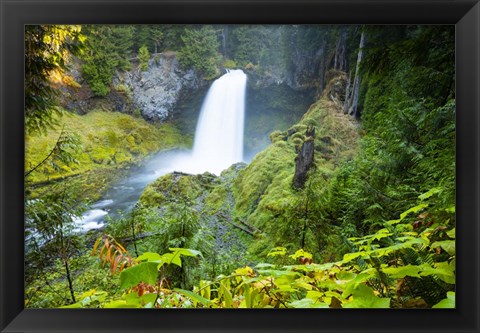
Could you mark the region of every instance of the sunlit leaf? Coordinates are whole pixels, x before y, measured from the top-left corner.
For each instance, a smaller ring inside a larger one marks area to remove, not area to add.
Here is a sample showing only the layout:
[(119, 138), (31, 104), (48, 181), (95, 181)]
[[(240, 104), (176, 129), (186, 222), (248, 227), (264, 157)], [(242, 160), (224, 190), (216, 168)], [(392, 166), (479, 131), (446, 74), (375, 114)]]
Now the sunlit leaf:
[(128, 303), (127, 301), (123, 300), (115, 300), (105, 304), (104, 308), (135, 308), (140, 307), (132, 303)]
[(422, 269), (419, 274), (423, 276), (435, 275), (443, 281), (450, 284), (455, 284), (455, 279), (454, 268), (453, 264), (450, 264), (446, 262), (435, 263), (435, 267), (432, 267), (428, 264), (424, 264), (420, 265)]
[(433, 248), (440, 247), (450, 255), (452, 256), (455, 255), (456, 250), (455, 249), (455, 240), (445, 240), (441, 241), (438, 241), (431, 244), (432, 249)]
[(447, 298), (446, 298), (442, 300), (438, 303), (432, 306), (432, 308), (455, 308), (456, 306), (456, 293), (454, 292), (447, 292)]
[(312, 254), (303, 250), (304, 249), (300, 249), (296, 251), (295, 254), (290, 255), (289, 257), (293, 258), (291, 259), (296, 259), (300, 257), (304, 257), (310, 259), (312, 259)]
[(446, 233), (450, 238), (455, 238), (456, 236), (456, 228), (454, 228), (452, 229)]
[(150, 262), (143, 262), (139, 264), (128, 268), (122, 271), (120, 275), (120, 288), (125, 289), (133, 287), (142, 282), (152, 285), (156, 283), (158, 275), (157, 264)]
[(226, 308), (230, 308), (233, 307), (233, 300), (231, 292), (230, 292), (224, 284), (223, 282), (220, 282), (220, 285), (218, 290), (218, 294), (220, 298), (223, 298), (225, 305)]
[(387, 274), (392, 278), (403, 278), (406, 276), (416, 277), (420, 277), (419, 272), (423, 269), (419, 266), (409, 265), (406, 266), (394, 267), (383, 268), (382, 271)]
[(390, 298), (384, 298), (376, 297), (372, 289), (364, 284), (359, 284), (352, 292), (353, 301), (341, 304), (345, 308), (389, 308), (390, 304)]
[(137, 258), (137, 261), (160, 261), (161, 259), (161, 255), (157, 253), (147, 252), (145, 252)]
[(200, 295), (190, 291), (182, 289), (175, 288), (174, 290), (186, 296), (192, 300), (193, 302), (194, 300), (194, 304), (199, 303), (207, 307), (213, 304), (211, 300), (207, 299)]

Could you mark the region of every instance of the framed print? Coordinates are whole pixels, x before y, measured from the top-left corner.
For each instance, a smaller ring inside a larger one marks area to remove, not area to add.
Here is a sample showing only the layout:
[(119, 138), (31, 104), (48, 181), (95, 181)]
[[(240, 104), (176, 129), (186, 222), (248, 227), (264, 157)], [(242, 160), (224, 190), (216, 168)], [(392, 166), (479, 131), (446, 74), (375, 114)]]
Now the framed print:
[(176, 331), (435, 332), (478, 332), (479, 280), (479, 145), (480, 5), (474, 0), (457, 2), (395, 1), (178, 1), (17, 1), (1, 0), (1, 60), (1, 297), (0, 326), (2, 332), (82, 331)]

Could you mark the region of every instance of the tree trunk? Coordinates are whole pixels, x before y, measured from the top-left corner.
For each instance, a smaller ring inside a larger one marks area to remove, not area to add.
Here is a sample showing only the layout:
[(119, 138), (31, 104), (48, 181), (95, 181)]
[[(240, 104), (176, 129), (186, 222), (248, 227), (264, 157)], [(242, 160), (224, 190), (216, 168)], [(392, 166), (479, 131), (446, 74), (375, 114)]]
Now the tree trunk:
[(336, 47), (334, 61), (334, 68), (335, 70), (344, 71), (346, 70), (346, 37), (347, 31), (343, 28), (341, 32)]
[(135, 208), (132, 213), (132, 221), (131, 225), (132, 237), (135, 253), (138, 258), (139, 255), (138, 253), (136, 241), (137, 239), (135, 231)]
[(349, 110), (350, 93), (351, 79), (351, 70), (349, 73), (348, 80), (346, 88), (344, 104), (344, 114), (348, 114)]
[(309, 200), (307, 195), (305, 205), (305, 211), (303, 228), (302, 232), (301, 249), (304, 249), (305, 247), (305, 243), (307, 227), (308, 216), (309, 212), (308, 213)]
[(76, 303), (76, 301), (74, 293), (73, 284), (71, 275), (67, 258), (64, 259), (64, 264), (66, 272), (66, 275), (68, 282), (70, 292), (72, 301), (74, 303)]
[(353, 116), (357, 118), (359, 117), (358, 110), (359, 89), (360, 87), (361, 76), (359, 72), (361, 63), (363, 58), (363, 50), (365, 43), (365, 33), (366, 32), (362, 31), (360, 41), (359, 50), (358, 54), (354, 80), (353, 83), (353, 89), (348, 113)]

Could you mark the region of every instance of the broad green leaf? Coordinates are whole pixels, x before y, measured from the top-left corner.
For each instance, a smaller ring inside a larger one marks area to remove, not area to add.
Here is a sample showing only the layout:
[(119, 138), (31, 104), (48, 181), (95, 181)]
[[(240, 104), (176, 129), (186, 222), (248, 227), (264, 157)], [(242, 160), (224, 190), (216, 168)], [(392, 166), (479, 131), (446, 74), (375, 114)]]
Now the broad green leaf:
[(275, 267), (275, 265), (267, 263), (260, 263), (256, 265), (255, 268), (268, 268)]
[(335, 266), (340, 266), (343, 262), (344, 261), (340, 261), (338, 262), (334, 262), (322, 264), (316, 264), (314, 263), (312, 264), (305, 267), (313, 268), (316, 271), (323, 271), (328, 270)]
[(307, 291), (306, 298), (309, 298), (313, 300), (316, 300), (324, 296), (324, 293), (322, 292), (317, 291), (313, 290)]
[(253, 269), (251, 267), (247, 266), (244, 266), (246, 267), (236, 269), (234, 272), (234, 274), (242, 275), (253, 276), (255, 275)]
[(353, 260), (366, 254), (366, 252), (362, 251), (361, 252), (349, 253), (345, 254), (343, 258), (343, 263), (347, 263)]
[(191, 291), (175, 288), (174, 289), (175, 291), (188, 297), (189, 298), (193, 301), (194, 301), (194, 304), (199, 303), (207, 307), (213, 304), (210, 300), (205, 298), (202, 296)]
[(74, 303), (70, 305), (62, 306), (59, 308), (82, 308), (82, 306), (81, 302), (76, 302), (78, 303)]
[(300, 265), (291, 265), (283, 266), (282, 269), (299, 272), (299, 271), (306, 272), (310, 272), (316, 270), (311, 266), (313, 265), (304, 265), (298, 264)]
[(200, 292), (202, 296), (208, 299), (211, 299), (211, 282), (209, 281), (204, 280), (200, 280), (199, 284), (200, 290)]
[(435, 263), (435, 267), (432, 267), (428, 264), (423, 264), (419, 266), (423, 269), (420, 272), (420, 276), (424, 276), (435, 275), (443, 281), (450, 284), (455, 284), (455, 279), (454, 268), (453, 264), (449, 264), (448, 262)]
[(421, 204), (411, 208), (404, 212), (400, 215), (400, 219), (403, 220), (407, 215), (411, 213), (415, 213), (429, 206), (428, 205), (423, 203)]
[(300, 273), (292, 271), (286, 270), (276, 270), (270, 269), (272, 270), (259, 270), (258, 272), (263, 275), (265, 276), (269, 276), (270, 275), (276, 278), (287, 277), (295, 278), (295, 277), (300, 275)]
[(302, 281), (298, 281), (301, 279), (297, 279), (299, 280), (294, 281), (292, 285), (294, 287), (302, 288), (303, 289), (308, 290), (312, 290), (313, 288), (312, 284)]
[(377, 272), (375, 268), (370, 268), (357, 275), (354, 279), (348, 282), (344, 287), (344, 291), (342, 295), (345, 298), (352, 294), (353, 290), (355, 290), (359, 284), (360, 284), (376, 276)]
[(157, 294), (153, 293), (148, 293), (141, 295), (143, 296), (138, 296), (138, 293), (134, 292), (133, 292), (125, 294), (122, 298), (122, 299), (126, 301), (128, 305), (130, 305), (136, 307), (143, 307), (149, 303), (154, 303), (157, 297)]
[(128, 268), (122, 271), (120, 275), (120, 288), (125, 289), (133, 287), (142, 282), (152, 285), (156, 283), (158, 275), (157, 263), (149, 262), (143, 262), (139, 264)]
[(135, 308), (139, 307), (139, 306), (133, 303), (128, 303), (127, 301), (123, 300), (115, 300), (105, 304), (104, 308)]
[(162, 255), (161, 260), (161, 265), (164, 263), (170, 265), (170, 264), (174, 264), (180, 267), (182, 267), (181, 257), (179, 253), (177, 252), (175, 253), (166, 253)]
[(299, 300), (289, 303), (288, 305), (294, 308), (329, 308), (328, 304), (321, 302), (317, 302), (314, 300), (310, 298), (305, 298), (300, 300)]
[(432, 308), (454, 308), (456, 307), (456, 303), (455, 299), (456, 297), (456, 293), (454, 292), (447, 292), (447, 298), (446, 298), (442, 300), (438, 303), (432, 306)]
[(247, 308), (251, 308), (253, 307), (252, 302), (252, 290), (248, 284), (244, 284), (242, 287), (243, 291), (243, 294), (245, 298), (245, 307)]
[(409, 265), (405, 266), (395, 267), (390, 267), (382, 269), (383, 272), (387, 274), (392, 278), (404, 278), (405, 276), (416, 277), (420, 277), (419, 272), (423, 269), (419, 266)]
[(355, 278), (358, 275), (352, 272), (341, 271), (335, 275), (338, 280), (351, 280)]
[(344, 303), (341, 305), (345, 308), (390, 308), (390, 298), (384, 298), (376, 297), (372, 289), (364, 284), (359, 284), (352, 292), (353, 301), (346, 303)]
[(186, 256), (190, 256), (195, 257), (193, 256), (198, 256), (202, 257), (202, 256), (201, 252), (196, 250), (183, 248), (169, 248), (169, 250), (176, 254), (178, 253), (178, 254)]
[(160, 261), (161, 259), (161, 255), (157, 253), (147, 252), (145, 252), (137, 258), (137, 261)]
[(219, 298), (223, 298), (225, 305), (226, 308), (230, 308), (233, 307), (233, 300), (231, 292), (230, 292), (224, 284), (223, 282), (220, 282), (220, 285), (218, 291)]
[(299, 258), (300, 257), (304, 257), (310, 259), (313, 257), (311, 253), (307, 252), (302, 249), (300, 249), (296, 251), (295, 254), (289, 256), (290, 258), (295, 259)]
[(273, 293), (280, 292), (298, 292), (301, 290), (292, 287), (291, 285), (285, 284), (281, 284), (283, 285), (278, 285), (276, 289), (272, 290)]
[(433, 248), (440, 247), (444, 250), (450, 255), (452, 256), (455, 255), (455, 240), (445, 240), (443, 241), (438, 241), (431, 244), (432, 249)]
[(452, 229), (446, 233), (450, 238), (455, 238), (456, 236), (456, 228), (454, 228)]

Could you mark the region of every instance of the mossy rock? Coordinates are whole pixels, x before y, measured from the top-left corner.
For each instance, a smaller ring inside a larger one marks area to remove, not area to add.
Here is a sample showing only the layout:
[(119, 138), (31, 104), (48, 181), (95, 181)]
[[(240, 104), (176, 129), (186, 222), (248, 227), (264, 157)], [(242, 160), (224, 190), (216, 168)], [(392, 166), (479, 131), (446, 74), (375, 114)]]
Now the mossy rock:
[(207, 193), (219, 182), (215, 175), (209, 173), (205, 173), (201, 175), (194, 175), (176, 172), (167, 174), (157, 179), (146, 187), (140, 198), (140, 203), (144, 204), (151, 207), (159, 207), (168, 203), (181, 201), (184, 202), (193, 202), (199, 198), (202, 194)]

